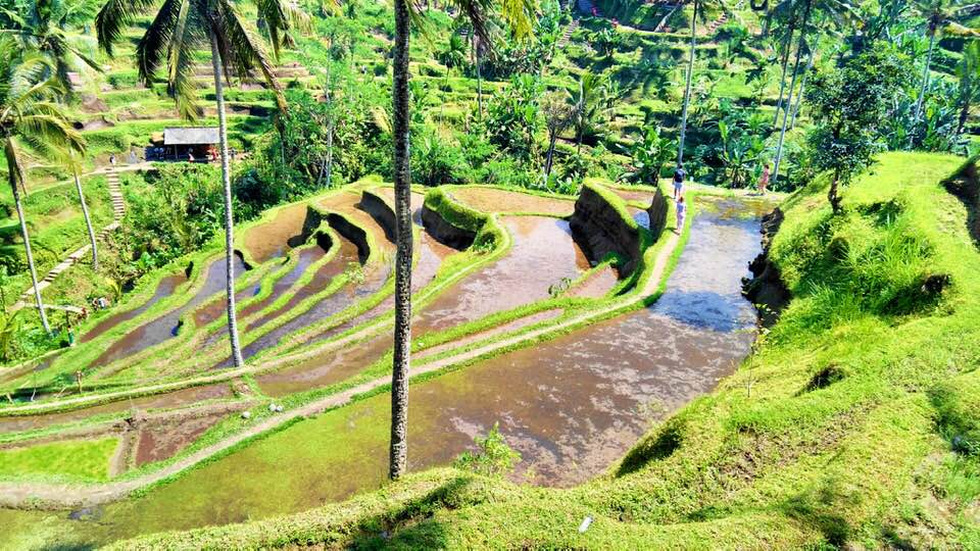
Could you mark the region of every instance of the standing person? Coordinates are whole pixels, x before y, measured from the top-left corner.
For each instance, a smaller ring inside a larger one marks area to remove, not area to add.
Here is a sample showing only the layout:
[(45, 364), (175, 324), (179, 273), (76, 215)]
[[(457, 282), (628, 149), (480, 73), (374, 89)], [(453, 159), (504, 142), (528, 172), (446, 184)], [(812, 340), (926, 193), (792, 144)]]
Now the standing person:
[(676, 207), (676, 225), (675, 232), (679, 234), (683, 231), (686, 215), (686, 205), (683, 194), (677, 198)]
[(764, 195), (766, 192), (770, 177), (770, 167), (768, 163), (765, 163), (761, 174), (758, 183), (758, 188), (760, 195)]
[(115, 154), (110, 154), (109, 158), (109, 162), (112, 167), (114, 168), (116, 164), (116, 159)]
[(673, 186), (674, 192), (673, 197), (676, 202), (682, 197), (684, 185), (684, 180), (686, 176), (686, 172), (683, 167), (683, 163), (678, 163), (673, 175)]

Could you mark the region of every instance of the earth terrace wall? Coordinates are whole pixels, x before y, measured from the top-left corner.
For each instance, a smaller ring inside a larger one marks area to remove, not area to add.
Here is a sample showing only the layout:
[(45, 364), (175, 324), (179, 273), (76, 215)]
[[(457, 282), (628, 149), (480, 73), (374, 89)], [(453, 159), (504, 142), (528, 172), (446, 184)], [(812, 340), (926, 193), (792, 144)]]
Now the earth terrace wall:
[(585, 183), (575, 204), (575, 210), (569, 220), (573, 236), (583, 249), (591, 261), (600, 262), (610, 254), (617, 255), (623, 259), (621, 273), (625, 275), (632, 274), (640, 262), (647, 243), (643, 230), (628, 212), (625, 201), (602, 185), (599, 180), (589, 179)]
[(422, 210), (422, 220), (428, 232), (441, 242), (460, 250), (475, 246), (480, 249), (493, 247), (508, 240), (500, 233), (504, 231), (498, 224), (494, 223), (491, 215), (477, 211), (453, 201), (444, 188), (436, 188), (427, 192)]
[(967, 222), (969, 234), (976, 244), (980, 245), (980, 177), (978, 173), (977, 162), (980, 158), (980, 154), (970, 158), (952, 175), (941, 183), (947, 190), (961, 200), (967, 208), (968, 214)]

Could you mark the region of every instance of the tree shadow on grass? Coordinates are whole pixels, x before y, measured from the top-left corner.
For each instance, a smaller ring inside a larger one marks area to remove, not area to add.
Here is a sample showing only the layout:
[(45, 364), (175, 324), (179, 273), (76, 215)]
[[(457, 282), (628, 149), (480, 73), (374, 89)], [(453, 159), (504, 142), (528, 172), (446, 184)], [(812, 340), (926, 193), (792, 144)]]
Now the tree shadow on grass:
[(458, 508), (463, 502), (472, 503), (472, 496), (466, 496), (466, 491), (473, 481), (470, 477), (457, 476), (424, 495), (410, 501), (400, 508), (363, 522), (359, 529), (360, 533), (352, 538), (349, 547), (355, 549), (433, 549), (449, 547), (448, 533), (444, 524), (431, 519), (437, 511)]
[(629, 451), (618, 466), (615, 475), (619, 477), (638, 471), (650, 462), (664, 459), (670, 456), (680, 447), (683, 437), (684, 422), (675, 418), (670, 418), (657, 432), (646, 437)]

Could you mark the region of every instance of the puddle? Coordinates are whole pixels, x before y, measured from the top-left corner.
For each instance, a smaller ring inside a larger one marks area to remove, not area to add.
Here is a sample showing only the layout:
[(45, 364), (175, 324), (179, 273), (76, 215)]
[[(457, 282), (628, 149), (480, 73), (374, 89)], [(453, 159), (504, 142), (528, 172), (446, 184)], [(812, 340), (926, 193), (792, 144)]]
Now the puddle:
[(608, 188), (625, 201), (629, 202), (631, 201), (641, 203), (648, 207), (651, 202), (655, 192), (640, 190), (632, 190), (613, 188)]
[(0, 417), (0, 433), (32, 430), (83, 419), (100, 414), (124, 411), (134, 408), (141, 410), (164, 408), (170, 408), (197, 403), (202, 401), (229, 397), (232, 395), (228, 384), (218, 384), (209, 386), (196, 387), (169, 393), (107, 403), (98, 406), (51, 414), (11, 417)]
[(196, 418), (182, 419), (178, 422), (174, 422), (145, 427), (139, 430), (135, 454), (135, 465), (138, 467), (148, 463), (165, 460), (175, 455), (195, 441), (210, 428), (225, 418), (228, 414), (215, 414)]
[(261, 264), (271, 259), (283, 256), (293, 247), (301, 245), (302, 232), (308, 206), (304, 203), (300, 203), (281, 208), (271, 221), (258, 225), (247, 230), (244, 236), (244, 246), (256, 263)]
[(546, 217), (522, 216), (502, 218), (502, 222), (513, 238), (513, 246), (502, 258), (466, 278), (445, 292), (417, 315), (415, 325), (418, 334), (442, 330), (498, 312), (509, 310), (525, 304), (549, 298), (549, 288), (562, 282), (565, 277), (573, 281), (589, 268), (588, 260), (572, 239), (567, 221)]
[(136, 317), (146, 311), (160, 300), (173, 294), (176, 288), (181, 284), (187, 281), (187, 278), (183, 272), (164, 277), (158, 284), (153, 296), (145, 303), (137, 308), (111, 316), (99, 323), (81, 337), (80, 342), (84, 343), (92, 340), (120, 324)]
[(510, 214), (517, 213), (524, 213), (545, 214), (560, 217), (570, 216), (574, 210), (575, 201), (545, 197), (487, 187), (461, 187), (459, 188), (447, 188), (451, 196), (461, 204), (482, 212)]
[[(191, 311), (206, 300), (225, 290), (226, 278), (225, 258), (219, 258), (212, 261), (207, 270), (206, 280), (203, 286), (189, 302), (135, 329), (113, 344), (92, 363), (91, 367), (100, 367), (122, 358), (130, 356), (175, 336), (177, 332), (179, 319), (184, 312)], [(245, 273), (245, 266), (238, 255), (233, 255), (236, 278)]]
[(645, 210), (634, 207), (628, 207), (628, 210), (632, 218), (642, 227), (649, 229), (650, 227), (650, 220), (649, 213)]

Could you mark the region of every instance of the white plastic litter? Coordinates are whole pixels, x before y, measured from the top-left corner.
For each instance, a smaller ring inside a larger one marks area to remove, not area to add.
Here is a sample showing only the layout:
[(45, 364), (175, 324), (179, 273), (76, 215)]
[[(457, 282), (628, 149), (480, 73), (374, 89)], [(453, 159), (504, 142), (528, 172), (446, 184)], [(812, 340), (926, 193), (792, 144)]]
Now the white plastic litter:
[(593, 520), (592, 516), (586, 516), (579, 527), (579, 532), (582, 533), (586, 532), (590, 526)]

